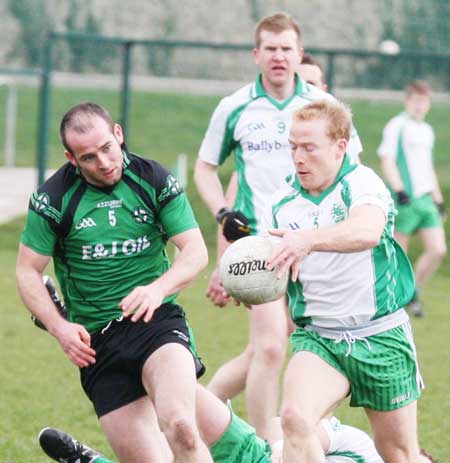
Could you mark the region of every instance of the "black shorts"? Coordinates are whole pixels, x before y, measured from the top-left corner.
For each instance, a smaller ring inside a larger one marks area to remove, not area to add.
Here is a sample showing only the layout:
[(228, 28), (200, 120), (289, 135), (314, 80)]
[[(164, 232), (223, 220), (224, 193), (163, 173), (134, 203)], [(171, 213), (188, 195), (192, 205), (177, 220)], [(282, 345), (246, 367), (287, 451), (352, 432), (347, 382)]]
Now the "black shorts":
[(93, 404), (98, 417), (134, 401), (146, 395), (141, 376), (144, 364), (150, 355), (163, 345), (170, 343), (177, 343), (186, 347), (193, 355), (198, 379), (204, 372), (205, 368), (195, 351), (195, 344), (183, 310), (179, 305), (168, 303), (161, 306), (156, 310), (151, 321), (147, 323), (141, 320), (134, 322), (127, 318), (114, 320), (101, 331), (94, 333), (91, 337), (91, 346), (96, 352), (96, 363), (80, 370), (81, 383), (85, 392)]

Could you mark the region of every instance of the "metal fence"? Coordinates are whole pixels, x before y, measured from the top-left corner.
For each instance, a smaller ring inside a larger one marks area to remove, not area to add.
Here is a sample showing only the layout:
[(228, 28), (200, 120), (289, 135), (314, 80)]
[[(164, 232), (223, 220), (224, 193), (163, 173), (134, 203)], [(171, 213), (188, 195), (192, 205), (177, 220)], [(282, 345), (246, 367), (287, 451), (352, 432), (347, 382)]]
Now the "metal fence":
[[(39, 183), (43, 183), (46, 164), (51, 104), (51, 78), (55, 70), (63, 70), (81, 73), (99, 73), (120, 75), (120, 123), (127, 132), (130, 101), (130, 76), (135, 74), (177, 78), (245, 81), (254, 79), (255, 67), (250, 56), (253, 45), (170, 40), (136, 40), (71, 32), (62, 33), (50, 32), (44, 44), (42, 69), (33, 71), (39, 73), (41, 80), (39, 98), (38, 157)], [(450, 91), (450, 54), (403, 51), (397, 54), (388, 54), (377, 51), (312, 48), (307, 50), (323, 65), (330, 92), (334, 87), (347, 88), (396, 89), (404, 88), (408, 81), (418, 78), (428, 79), (436, 90)]]

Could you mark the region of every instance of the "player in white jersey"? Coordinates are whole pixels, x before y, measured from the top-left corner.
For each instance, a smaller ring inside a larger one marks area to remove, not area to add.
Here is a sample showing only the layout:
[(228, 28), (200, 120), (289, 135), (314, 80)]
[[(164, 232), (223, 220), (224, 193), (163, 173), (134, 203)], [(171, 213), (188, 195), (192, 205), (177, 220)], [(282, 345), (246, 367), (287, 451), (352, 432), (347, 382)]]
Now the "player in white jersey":
[[(262, 212), (270, 197), (280, 186), (284, 178), (294, 170), (287, 140), (292, 112), (297, 108), (313, 100), (333, 97), (308, 84), (295, 73), (302, 57), (299, 27), (293, 19), (285, 14), (276, 14), (261, 20), (256, 29), (256, 46), (253, 53), (255, 61), (261, 71), (255, 83), (249, 84), (220, 102), (213, 115), (201, 146), (194, 176), (200, 194), (210, 210), (222, 226), (225, 239), (232, 241), (249, 233), (259, 234)], [(231, 380), (232, 386), (226, 385), (226, 391), (212, 390), (223, 398), (246, 387), (246, 400), (250, 421), (262, 437), (269, 438), (269, 419), (275, 415), (278, 401), (279, 375), (285, 356), (287, 345), (287, 317), (283, 315), (286, 305), (284, 299), (263, 305), (250, 312), (250, 344), (245, 352), (223, 370), (224, 384)], [(233, 151), (235, 156), (235, 166), (238, 178), (238, 192), (234, 204), (227, 204), (218, 175), (218, 168)], [(362, 149), (355, 131), (349, 153), (355, 158)], [(223, 291), (215, 270), (212, 291), (220, 295)], [(219, 235), (219, 257), (227, 245), (224, 237)]]
[(412, 313), (417, 316), (424, 315), (418, 297), (420, 290), (426, 281), (438, 267), (446, 253), (445, 234), (441, 218), (446, 216), (442, 195), (433, 163), (434, 130), (424, 119), (431, 106), (431, 88), (425, 81), (414, 81), (406, 88), (405, 111), (391, 119), (384, 128), (382, 141), (378, 151), (383, 172), (394, 194), (398, 215), (396, 219), (396, 238), (407, 252), (410, 236), (418, 232), (424, 246), (424, 252), (415, 262), (416, 292), (415, 299), (409, 306)]
[[(244, 387), (252, 353), (252, 347), (250, 343), (242, 354), (221, 366), (216, 372), (207, 387), (223, 400), (230, 399), (240, 393)], [(310, 54), (305, 53), (301, 63), (297, 69), (300, 75), (308, 84), (313, 85), (324, 91), (328, 90), (324, 78), (323, 71), (320, 66)], [(229, 297), (223, 289), (221, 285), (217, 285), (216, 279), (217, 275), (213, 274), (210, 284), (207, 291), (207, 295), (216, 306), (223, 307), (228, 303)], [(225, 196), (228, 204), (234, 204), (237, 195), (238, 187), (238, 179), (235, 170), (231, 175)], [(218, 234), (222, 234), (219, 227)], [(289, 330), (293, 329), (292, 323)]]
[(386, 463), (417, 463), (421, 461), (417, 439), (417, 401), (422, 385), (409, 321), (403, 307), (411, 299), (414, 289), (413, 273), (407, 257), (393, 238), (393, 221), (395, 210), (389, 192), (379, 177), (370, 168), (351, 164), (346, 153), (351, 127), (351, 113), (345, 106), (335, 101), (321, 100), (295, 111), (289, 137), (296, 174), (271, 207), (269, 232), (280, 240), (268, 264), (268, 269), (280, 266), (280, 273), (291, 271), (291, 279), (288, 289), (290, 311), (297, 328), (291, 337), (293, 354), (285, 373), (281, 419), (284, 436), (283, 463), (296, 463), (303, 461), (318, 463), (326, 461), (316, 430), (317, 423), (350, 393), (350, 405), (364, 407), (372, 428), (377, 449)]

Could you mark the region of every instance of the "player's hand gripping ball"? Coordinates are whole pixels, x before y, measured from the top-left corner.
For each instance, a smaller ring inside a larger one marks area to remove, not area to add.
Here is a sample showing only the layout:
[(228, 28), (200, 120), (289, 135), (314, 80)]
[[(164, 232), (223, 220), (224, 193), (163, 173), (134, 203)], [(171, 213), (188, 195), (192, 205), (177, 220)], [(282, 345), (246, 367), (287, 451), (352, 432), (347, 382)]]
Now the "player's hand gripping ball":
[(248, 305), (255, 305), (277, 300), (286, 293), (288, 280), (289, 275), (287, 271), (280, 279), (277, 276), (279, 270), (277, 267), (269, 271), (267, 268), (267, 261), (271, 257), (275, 245), (273, 239), (267, 237), (253, 236), (247, 236), (236, 241), (227, 248), (220, 261), (220, 279), (227, 293), (236, 300)]

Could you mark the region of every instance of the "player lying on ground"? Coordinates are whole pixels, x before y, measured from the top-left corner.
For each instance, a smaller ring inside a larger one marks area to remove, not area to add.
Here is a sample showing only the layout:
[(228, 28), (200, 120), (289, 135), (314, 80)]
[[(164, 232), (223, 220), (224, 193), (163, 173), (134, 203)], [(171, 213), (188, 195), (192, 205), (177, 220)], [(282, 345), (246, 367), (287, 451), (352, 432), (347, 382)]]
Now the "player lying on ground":
[[(39, 435), (39, 441), (42, 448), (46, 454), (56, 461), (67, 463), (114, 463), (95, 450), (76, 440), (63, 431), (52, 428), (44, 428)], [(327, 455), (327, 461), (334, 462), (342, 461), (348, 463), (362, 461), (368, 463), (377, 461), (382, 462), (374, 452), (372, 460), (355, 460), (362, 455), (351, 452), (360, 445), (364, 447), (370, 439), (365, 433), (353, 427), (340, 424), (334, 417), (330, 422), (328, 429), (331, 429), (330, 437), (333, 441), (334, 452)], [(282, 440), (277, 444), (273, 444), (272, 449), (273, 453), (272, 460), (273, 463), (279, 461), (279, 455), (281, 448)], [(422, 455), (427, 457), (430, 463), (440, 463), (433, 459), (428, 453), (422, 450)]]
[[(256, 435), (251, 427), (227, 409), (227, 413), (231, 420), (229, 428), (225, 431), (224, 438), (220, 438), (218, 442), (212, 445), (211, 449), (215, 462), (256, 463), (281, 463), (281, 456), (283, 441), (279, 440), (270, 447)], [(377, 453), (369, 436), (357, 428), (341, 424), (335, 417), (328, 420), (323, 420), (324, 440), (328, 448), (326, 463), (382, 463), (381, 459)], [(63, 431), (52, 428), (44, 428), (39, 435), (39, 442), (44, 452), (51, 458), (57, 461), (67, 463), (114, 463), (95, 450), (76, 440)], [(225, 440), (226, 435), (226, 443), (220, 451), (215, 450), (221, 440)], [(282, 432), (279, 423), (279, 419), (276, 419), (278, 429)]]
[[(223, 402), (198, 383), (196, 397), (196, 416), (199, 429), (203, 439), (210, 449), (213, 460), (217, 463), (281, 463), (281, 453), (283, 445), (281, 439), (281, 426), (278, 418), (273, 420), (274, 440), (272, 448), (263, 440), (256, 435), (254, 428), (238, 417)], [(382, 463), (371, 439), (364, 432), (351, 426), (341, 425), (335, 417), (321, 421), (318, 430), (324, 450), (327, 455), (326, 463), (356, 463), (360, 462), (373, 463)], [(73, 439), (65, 433), (51, 428), (46, 428), (40, 432), (39, 441), (46, 454), (57, 461), (68, 463), (112, 463), (97, 452)], [(44, 276), (43, 280), (48, 292), (63, 317), (65, 312), (64, 304), (57, 291), (51, 278)], [(166, 444), (167, 462), (171, 459), (168, 447)], [(43, 327), (35, 317), (34, 321), (37, 326)], [(159, 439), (164, 442), (163, 438)]]

